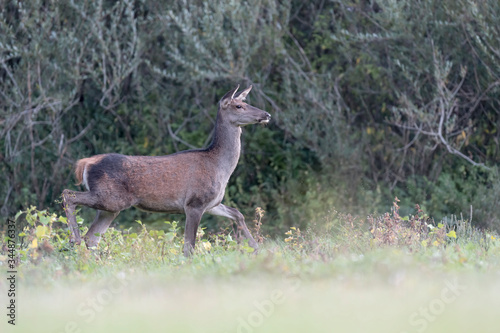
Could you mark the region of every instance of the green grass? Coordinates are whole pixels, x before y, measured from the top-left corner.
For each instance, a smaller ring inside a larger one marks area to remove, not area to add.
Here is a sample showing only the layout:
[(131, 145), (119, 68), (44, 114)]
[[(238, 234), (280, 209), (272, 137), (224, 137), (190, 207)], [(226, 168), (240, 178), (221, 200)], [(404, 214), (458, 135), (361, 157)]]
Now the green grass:
[[(500, 306), (500, 243), (497, 234), (473, 229), (463, 220), (454, 221), (452, 225), (438, 223), (432, 228), (427, 216), (420, 211), (418, 216), (399, 217), (396, 204), (392, 212), (380, 217), (361, 220), (335, 213), (320, 227), (305, 231), (291, 229), (282, 237), (264, 240), (258, 255), (250, 253), (248, 247), (233, 240), (230, 234), (200, 235), (196, 252), (189, 260), (181, 256), (182, 234), (175, 223), (166, 224), (163, 231), (151, 230), (140, 224), (136, 230), (121, 231), (112, 228), (104, 235), (98, 249), (88, 250), (83, 246), (72, 248), (68, 246), (68, 231), (57, 224), (64, 219), (46, 212), (29, 211), (17, 219), (19, 226), (24, 218), (26, 223), (16, 246), (18, 264), (17, 311), (16, 327), (8, 326), (5, 314), (0, 325), (2, 332), (137, 332), (156, 331), (179, 332), (493, 332), (499, 332), (498, 313)], [(0, 255), (1, 299), (7, 300), (5, 279), (9, 253), (4, 247)]]

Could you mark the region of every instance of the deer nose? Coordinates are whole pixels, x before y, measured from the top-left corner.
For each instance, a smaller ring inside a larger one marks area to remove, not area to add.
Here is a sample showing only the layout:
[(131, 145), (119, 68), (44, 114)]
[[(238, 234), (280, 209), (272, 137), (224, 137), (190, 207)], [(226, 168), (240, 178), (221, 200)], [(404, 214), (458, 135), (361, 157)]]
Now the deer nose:
[(269, 113), (265, 112), (263, 114), (263, 118), (259, 119), (259, 122), (262, 123), (268, 123), (271, 118), (271, 115)]

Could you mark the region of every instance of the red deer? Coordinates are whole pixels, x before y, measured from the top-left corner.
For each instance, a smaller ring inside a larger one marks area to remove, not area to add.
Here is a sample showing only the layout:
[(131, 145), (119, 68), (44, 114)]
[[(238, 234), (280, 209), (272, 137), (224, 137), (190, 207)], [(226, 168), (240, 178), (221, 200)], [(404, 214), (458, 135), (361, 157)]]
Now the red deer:
[(62, 192), (63, 203), (71, 233), (70, 242), (81, 245), (81, 239), (75, 216), (76, 206), (82, 205), (98, 210), (95, 219), (84, 237), (87, 248), (97, 246), (102, 235), (121, 211), (133, 206), (151, 212), (177, 213), (186, 214), (184, 241), (184, 255), (189, 256), (194, 250), (196, 235), (202, 215), (206, 213), (226, 217), (235, 221), (249, 242), (249, 246), (257, 250), (258, 246), (247, 228), (243, 215), (236, 209), (221, 204), (227, 183), (239, 160), (241, 146), (240, 139), (242, 126), (258, 123), (268, 123), (271, 117), (269, 113), (243, 102), (253, 86), (251, 86), (237, 94), (240, 85), (223, 96), (219, 103), (213, 139), (208, 148), (183, 151), (163, 156), (128, 156), (117, 154), (104, 154), (81, 159), (76, 164), (75, 172), (78, 183), (85, 186), (87, 192), (78, 192), (66, 189)]

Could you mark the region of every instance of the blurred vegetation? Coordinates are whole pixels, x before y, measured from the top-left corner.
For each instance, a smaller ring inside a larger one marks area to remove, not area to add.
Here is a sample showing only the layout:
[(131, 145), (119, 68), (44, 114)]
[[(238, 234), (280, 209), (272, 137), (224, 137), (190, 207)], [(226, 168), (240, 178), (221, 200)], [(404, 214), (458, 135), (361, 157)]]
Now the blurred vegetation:
[[(319, 223), (334, 209), (362, 216), (387, 210), (395, 195), (401, 198), (401, 215), (414, 214), (416, 202), (437, 220), (455, 213), (469, 219), (476, 225), (500, 230), (499, 122), (500, 102), (500, 3), (496, 0), (406, 0), (298, 1), (294, 0), (228, 1), (125, 1), (55, 2), (38, 0), (27, 2), (5, 1), (0, 4), (0, 211), (4, 217), (36, 204), (38, 208), (55, 207), (63, 188), (75, 188), (72, 167), (77, 159), (99, 153), (116, 152), (126, 154), (161, 155), (210, 143), (219, 97), (237, 84), (254, 86), (249, 102), (272, 113), (273, 120), (270, 126), (245, 128), (241, 161), (227, 188), (226, 203), (239, 207), (248, 218), (258, 205), (268, 212), (263, 228), (268, 233), (282, 232), (292, 226), (304, 228), (312, 221)], [(163, 220), (161, 216), (131, 210), (120, 215), (120, 223)], [(222, 221), (206, 220), (213, 231)]]
[[(418, 207), (416, 215), (400, 216), (397, 200), (390, 211), (382, 215), (359, 218), (335, 212), (316, 230), (291, 226), (289, 230), (263, 242), (258, 255), (246, 252), (254, 249), (235, 241), (231, 232), (205, 233), (200, 228), (194, 255), (188, 259), (182, 255), (183, 237), (176, 222), (162, 223), (165, 228), (154, 228), (141, 222), (122, 230), (111, 227), (103, 236), (97, 248), (87, 249), (85, 245), (71, 246), (65, 217), (47, 210), (40, 211), (32, 207), (17, 214), (7, 233), (0, 231), (0, 274), (10, 277), (15, 266), (15, 296), (26, 314), (15, 325), (24, 332), (61, 332), (69, 330), (108, 332), (121, 323), (120, 332), (136, 332), (147, 327), (165, 327), (165, 331), (184, 332), (282, 332), (320, 331), (375, 332), (419, 332), (429, 326), (428, 332), (443, 332), (443, 327), (451, 328), (453, 332), (470, 332), (472, 327), (480, 327), (480, 332), (494, 332), (499, 303), (498, 270), (500, 259), (500, 241), (498, 233), (475, 229), (463, 218), (453, 219), (453, 223), (432, 224), (426, 214)], [(249, 318), (252, 313), (263, 314), (263, 320), (253, 321), (250, 329), (237, 329), (241, 318)], [(268, 300), (274, 301), (275, 291), (283, 296), (275, 308)], [(470, 316), (471, 303), (478, 315)], [(431, 318), (426, 322), (415, 321), (415, 313), (419, 319)], [(262, 210), (257, 210), (257, 218), (262, 218)], [(88, 228), (81, 224), (82, 231)]]
[[(278, 260), (289, 265), (306, 266), (312, 262), (333, 267), (342, 257), (369, 256), (390, 251), (422, 259), (427, 265), (433, 263), (432, 257), (442, 256), (441, 268), (476, 271), (480, 268), (488, 271), (497, 267), (500, 250), (500, 241), (498, 233), (475, 228), (466, 220), (455, 217), (450, 221), (433, 222), (419, 206), (415, 215), (401, 216), (397, 198), (390, 211), (378, 216), (369, 216), (365, 218), (356, 218), (349, 214), (333, 212), (321, 227), (303, 229), (293, 226), (270, 241), (261, 235), (260, 224), (264, 214), (260, 207), (256, 209), (257, 217), (250, 229), (254, 237), (260, 244), (258, 255), (254, 255), (254, 249), (248, 246), (248, 241), (240, 239), (230, 228), (214, 233), (202, 227), (198, 230), (194, 255), (188, 259), (182, 255), (184, 238), (177, 221), (162, 221), (161, 228), (151, 228), (139, 220), (126, 229), (111, 228), (103, 234), (100, 242), (96, 247), (89, 249), (83, 244), (76, 246), (70, 243), (70, 233), (66, 217), (46, 210), (40, 211), (33, 206), (17, 213), (11, 224), (11, 233), (0, 233), (0, 267), (18, 266), (24, 271), (29, 270), (48, 269), (46, 276), (65, 274), (72, 275), (78, 272), (87, 274), (97, 270), (124, 267), (162, 268), (167, 269), (186, 267), (191, 270), (193, 266), (218, 265), (223, 257), (234, 257), (217, 268), (232, 274), (241, 269), (237, 262), (242, 260), (258, 266), (261, 261)], [(84, 234), (88, 229), (79, 218), (79, 227)], [(298, 269), (294, 274), (311, 274), (306, 270)], [(61, 269), (64, 265), (64, 272), (53, 271)]]

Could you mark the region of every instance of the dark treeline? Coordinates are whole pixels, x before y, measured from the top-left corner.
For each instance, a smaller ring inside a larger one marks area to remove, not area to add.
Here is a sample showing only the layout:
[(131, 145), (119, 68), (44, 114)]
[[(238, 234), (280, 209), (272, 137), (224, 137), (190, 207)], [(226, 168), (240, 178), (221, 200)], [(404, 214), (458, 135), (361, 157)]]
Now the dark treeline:
[[(499, 125), (500, 119), (500, 2), (496, 0), (404, 0), (298, 1), (294, 0), (228, 1), (40, 1), (3, 1), (0, 5), (0, 213), (4, 218), (30, 205), (61, 211), (56, 201), (64, 188), (75, 188), (72, 167), (77, 159), (100, 153), (116, 152), (126, 154), (159, 155), (206, 145), (210, 142), (219, 97), (237, 84), (254, 86), (249, 102), (273, 114), (270, 126), (246, 128), (243, 137), (243, 151), (240, 163), (228, 187), (225, 203), (239, 207), (250, 220), (257, 205), (268, 211), (264, 222), (269, 233), (286, 227), (330, 223), (333, 211), (364, 215), (388, 210), (395, 195), (400, 199), (401, 213), (413, 213), (417, 203), (431, 216), (438, 218), (461, 213), (468, 219), (472, 207), (475, 225), (500, 229)], [(132, 221), (136, 218), (152, 221), (165, 217), (133, 211), (121, 214), (120, 221)], [(215, 228), (215, 220), (206, 222)]]

